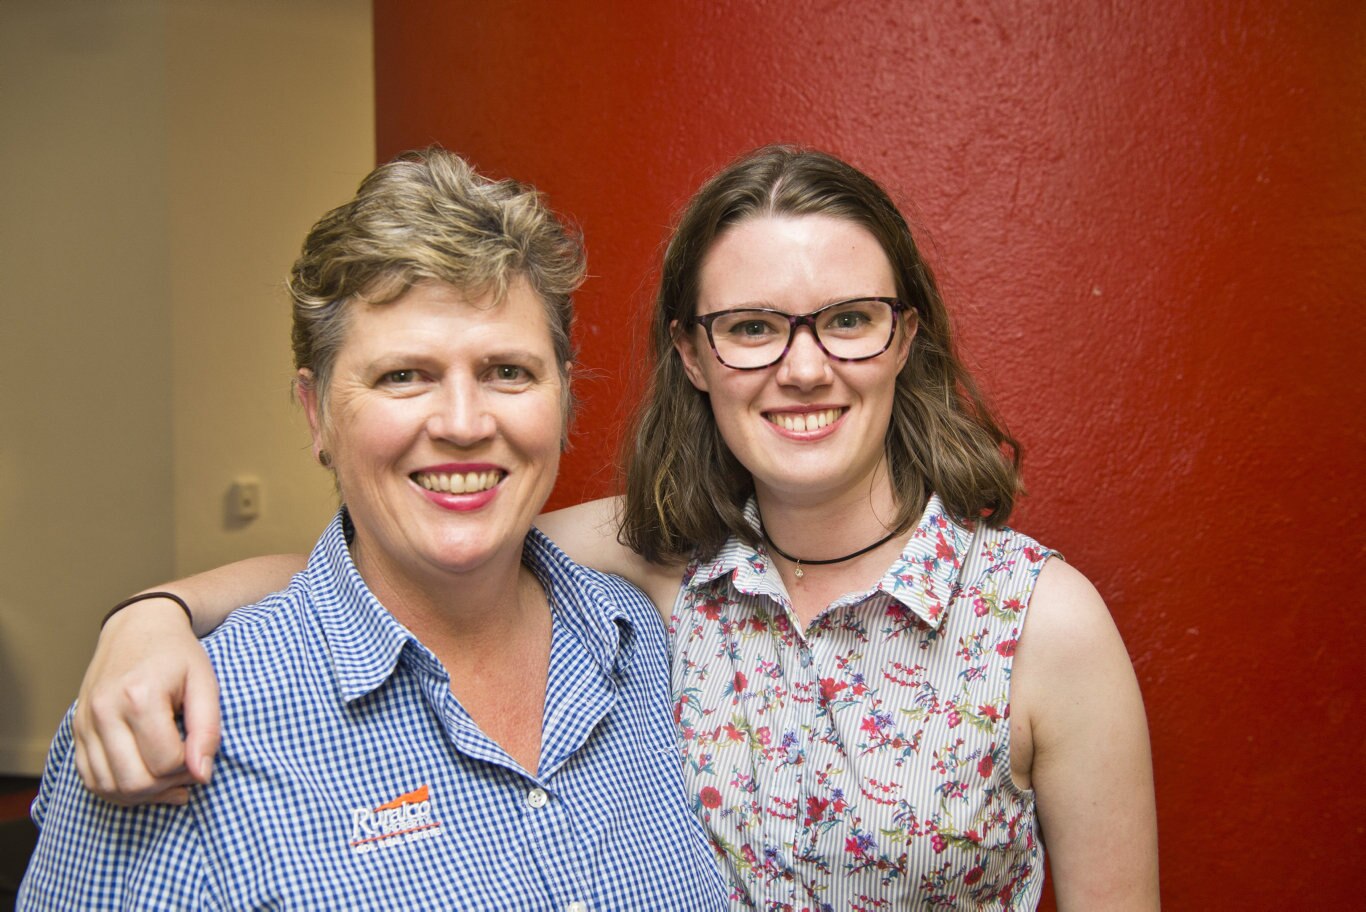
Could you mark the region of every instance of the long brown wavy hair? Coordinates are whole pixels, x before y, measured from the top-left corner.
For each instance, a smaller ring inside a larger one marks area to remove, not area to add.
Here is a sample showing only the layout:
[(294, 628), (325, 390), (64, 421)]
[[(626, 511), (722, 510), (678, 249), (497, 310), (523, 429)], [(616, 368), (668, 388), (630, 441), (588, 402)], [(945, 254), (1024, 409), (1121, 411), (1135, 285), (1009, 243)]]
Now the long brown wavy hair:
[(665, 252), (651, 335), (654, 364), (643, 403), (624, 442), (625, 498), (619, 540), (650, 561), (671, 562), (714, 553), (732, 535), (755, 545), (757, 533), (743, 518), (744, 505), (754, 490), (752, 477), (722, 440), (707, 395), (691, 385), (674, 346), (673, 326), (685, 326), (696, 312), (700, 266), (708, 250), (728, 229), (746, 219), (768, 216), (823, 215), (846, 219), (871, 232), (894, 268), (898, 298), (915, 310), (918, 325), (905, 366), (897, 376), (891, 420), (885, 436), (886, 460), (898, 509), (894, 525), (902, 531), (918, 520), (931, 493), (939, 494), (949, 512), (965, 521), (1004, 525), (1020, 492), (1020, 447), (990, 411), (954, 350), (948, 316), (930, 271), (919, 252), (905, 220), (882, 187), (858, 169), (827, 153), (785, 146), (769, 146), (744, 156), (706, 182), (685, 208)]

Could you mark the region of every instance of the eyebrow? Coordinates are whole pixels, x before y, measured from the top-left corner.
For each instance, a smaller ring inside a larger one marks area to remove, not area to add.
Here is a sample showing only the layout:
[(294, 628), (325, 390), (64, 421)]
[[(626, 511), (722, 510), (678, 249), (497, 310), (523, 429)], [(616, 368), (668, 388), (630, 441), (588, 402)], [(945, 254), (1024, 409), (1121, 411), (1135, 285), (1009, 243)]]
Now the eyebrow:
[[(844, 295), (833, 297), (802, 313), (812, 313), (828, 306), (841, 303), (889, 297), (898, 297), (895, 293), (890, 294), (860, 293), (851, 295)], [(743, 302), (720, 307), (715, 312), (721, 312), (733, 310), (763, 310), (784, 313), (797, 313), (784, 310), (770, 302)], [(699, 305), (698, 309), (699, 315), (701, 310)]]
[[(367, 366), (374, 367), (391, 365), (400, 366), (416, 363), (425, 363), (444, 358), (421, 349), (392, 349), (378, 354), (366, 362)], [(514, 361), (534, 366), (544, 366), (547, 360), (529, 349), (506, 347), (486, 351), (479, 356), (478, 363), (485, 366), (492, 364)]]
[(526, 364), (539, 369), (546, 367), (546, 360), (528, 349), (510, 348), (487, 351), (480, 359), (480, 364), (485, 366), (509, 362)]

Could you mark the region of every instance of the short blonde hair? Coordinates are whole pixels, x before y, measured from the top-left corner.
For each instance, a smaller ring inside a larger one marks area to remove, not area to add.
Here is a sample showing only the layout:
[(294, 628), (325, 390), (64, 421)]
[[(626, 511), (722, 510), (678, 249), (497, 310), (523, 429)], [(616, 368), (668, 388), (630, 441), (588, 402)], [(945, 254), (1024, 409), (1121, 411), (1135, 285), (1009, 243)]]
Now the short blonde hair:
[(309, 370), (322, 408), (333, 366), (344, 339), (352, 301), (381, 304), (394, 300), (416, 283), (429, 280), (442, 281), (473, 295), (491, 293), (500, 300), (516, 277), (525, 278), (544, 304), (566, 395), (566, 420), (572, 412), (568, 368), (574, 356), (571, 338), (572, 296), (585, 278), (585, 257), (579, 233), (557, 218), (534, 187), (511, 180), (494, 181), (477, 173), (463, 158), (437, 147), (406, 153), (374, 169), (362, 182), (354, 198), (323, 216), (309, 232), (287, 282), (293, 309), (292, 343), (296, 368)]

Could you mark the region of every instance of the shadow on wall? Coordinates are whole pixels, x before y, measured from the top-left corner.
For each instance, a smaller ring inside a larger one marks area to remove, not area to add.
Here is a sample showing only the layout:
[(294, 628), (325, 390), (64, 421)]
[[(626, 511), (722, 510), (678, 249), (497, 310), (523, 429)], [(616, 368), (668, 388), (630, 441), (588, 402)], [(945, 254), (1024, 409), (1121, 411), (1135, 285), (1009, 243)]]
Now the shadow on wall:
[(7, 695), (0, 702), (0, 773), (16, 771), (19, 760), (27, 745), (16, 739), (29, 730), (32, 722), (28, 699), (24, 699), (24, 684), (20, 672), (20, 657), (14, 648), (20, 639), (13, 628), (13, 619), (23, 616), (24, 607), (7, 600), (0, 600), (0, 694)]
[[(11, 779), (0, 776), (0, 912), (7, 912), (15, 907), (16, 893), (37, 837), (37, 830), (27, 816), (27, 805), (37, 784), (35, 779)], [(0, 703), (0, 732), (9, 733), (5, 738), (0, 738), (0, 761), (7, 767), (15, 766), (26, 745), (14, 740), (15, 734), (27, 731), (31, 720), (27, 700), (17, 698), (22, 694), (18, 657), (15, 650), (16, 636), (11, 622), (23, 609), (12, 601), (0, 602), (0, 694), (7, 695)]]

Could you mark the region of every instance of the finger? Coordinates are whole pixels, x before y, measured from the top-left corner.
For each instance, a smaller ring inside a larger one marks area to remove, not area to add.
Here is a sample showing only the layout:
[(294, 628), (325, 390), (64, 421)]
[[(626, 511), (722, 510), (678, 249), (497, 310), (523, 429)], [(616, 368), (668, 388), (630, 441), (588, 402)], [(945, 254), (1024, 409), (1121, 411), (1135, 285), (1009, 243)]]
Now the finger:
[(189, 803), (189, 786), (195, 783), (189, 773), (183, 771), (171, 777), (147, 778), (144, 784), (132, 779), (118, 784), (112, 774), (100, 739), (88, 739), (84, 742), (77, 741), (75, 751), (77, 768), (87, 788), (101, 799), (117, 805), (131, 806), (149, 803), (179, 805)]
[(111, 734), (102, 739), (89, 741), (87, 748), (93, 770), (102, 771), (91, 776), (98, 784), (93, 786), (86, 782), (92, 792), (108, 802), (122, 806), (133, 806), (151, 803), (184, 804), (188, 799), (187, 786), (193, 783), (192, 777), (182, 768), (173, 773), (165, 775), (153, 775), (134, 757), (134, 761), (117, 770), (111, 757), (136, 755), (136, 750), (131, 736), (125, 728), (121, 735)]
[(75, 743), (75, 761), (78, 772), (86, 788), (95, 794), (103, 797), (112, 783), (102, 750), (97, 739), (92, 741), (88, 736), (84, 736), (76, 728)]
[(221, 744), (221, 716), (218, 681), (206, 656), (201, 655), (191, 665), (186, 677), (186, 688), (182, 713), (185, 730), (185, 764), (197, 782), (206, 783), (211, 779), (213, 760)]
[(149, 803), (182, 806), (189, 803), (189, 788), (182, 785), (162, 791), (149, 799)]
[[(93, 694), (86, 702), (91, 732), (87, 740), (92, 759), (92, 768), (105, 771), (101, 779), (101, 796), (116, 803), (142, 803), (166, 789), (182, 785), (185, 778), (183, 750), (169, 702), (149, 699), (145, 688), (134, 685), (117, 688), (112, 694)], [(138, 730), (132, 726), (141, 726), (142, 738), (140, 742)]]
[(145, 775), (160, 783), (184, 773), (186, 769), (185, 746), (175, 720), (176, 707), (170, 696), (139, 687), (126, 689), (123, 714), (110, 725), (105, 749), (116, 779), (123, 783), (125, 774), (134, 779)]

